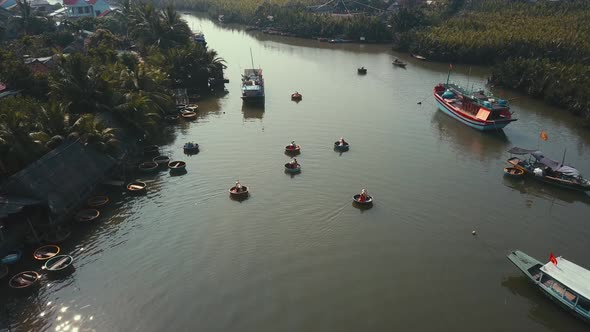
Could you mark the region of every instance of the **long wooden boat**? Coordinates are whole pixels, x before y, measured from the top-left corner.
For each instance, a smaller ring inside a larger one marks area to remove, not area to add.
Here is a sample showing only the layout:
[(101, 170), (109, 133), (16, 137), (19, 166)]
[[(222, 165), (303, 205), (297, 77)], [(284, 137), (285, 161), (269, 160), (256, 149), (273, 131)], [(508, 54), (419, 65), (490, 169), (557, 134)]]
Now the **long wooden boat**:
[(299, 173), (301, 170), (301, 165), (299, 164), (293, 165), (289, 163), (286, 163), (284, 166), (286, 171), (290, 173)]
[(59, 246), (55, 245), (45, 245), (40, 247), (35, 250), (33, 255), (34, 259), (41, 261), (43, 261), (51, 258), (59, 254), (61, 250)]
[(139, 181), (133, 181), (127, 185), (127, 190), (131, 193), (135, 194), (144, 193), (147, 191), (147, 185), (145, 182)]
[(8, 251), (6, 255), (0, 259), (0, 263), (8, 265), (11, 264), (15, 264), (21, 259), (22, 255), (22, 251), (19, 249), (14, 249), (16, 250), (12, 250)]
[(419, 60), (423, 61), (427, 60), (426, 57), (419, 55), (415, 54), (411, 54), (412, 57)]
[(484, 94), (484, 90), (473, 91), (469, 91), (457, 85), (448, 83), (441, 83), (434, 87), (433, 94), (440, 110), (451, 117), (475, 129), (483, 131), (498, 130), (502, 129), (512, 122), (518, 120), (513, 118), (507, 101), (502, 99), (496, 99), (489, 95)]
[(151, 161), (147, 161), (149, 162), (142, 162), (138, 167), (139, 170), (146, 173), (153, 172), (157, 170), (159, 165), (158, 164), (158, 163)]
[(364, 200), (364, 201), (360, 199), (361, 194), (357, 194), (352, 197), (354, 198), (352, 198), (355, 203), (362, 205), (368, 205), (373, 203), (373, 197), (369, 195), (368, 198)]
[(78, 212), (77, 212), (75, 217), (76, 221), (81, 222), (87, 223), (96, 220), (100, 215), (100, 211), (95, 209), (85, 209)]
[(74, 260), (72, 256), (68, 255), (58, 255), (46, 261), (44, 265), (44, 269), (49, 273), (56, 274), (63, 274), (67, 272), (72, 270), (73, 266), (72, 264)]
[(39, 279), (40, 281), (41, 275), (34, 271), (25, 271), (17, 274), (12, 277), (9, 281), (9, 286), (14, 289), (31, 289), (39, 284)]
[(507, 160), (508, 163), (521, 170), (527, 175), (542, 182), (568, 189), (579, 191), (590, 191), (590, 181), (582, 176), (578, 170), (571, 166), (566, 165), (562, 162), (559, 162), (545, 157), (541, 151), (515, 147), (507, 151), (512, 155), (529, 156), (525, 160), (518, 157), (512, 157)]
[(342, 144), (341, 146), (339, 141), (336, 141), (334, 144), (334, 149), (338, 151), (348, 151), (350, 146), (349, 147), (349, 143), (345, 142), (344, 142), (343, 146)]
[(104, 195), (99, 195), (101, 196), (94, 196), (87, 200), (87, 206), (93, 208), (99, 208), (105, 206), (109, 201), (109, 197)]
[(229, 189), (229, 191), (230, 195), (235, 196), (247, 196), (248, 194), (248, 187), (246, 186), (242, 186), (242, 190), (238, 191), (235, 185)]
[(544, 264), (519, 250), (510, 252), (507, 257), (541, 292), (554, 302), (584, 321), (590, 324), (590, 271), (567, 260), (561, 257), (554, 258), (554, 261)]
[(407, 63), (402, 62), (396, 59), (397, 60), (395, 60), (391, 63), (395, 66), (403, 68), (406, 68), (407, 64)]

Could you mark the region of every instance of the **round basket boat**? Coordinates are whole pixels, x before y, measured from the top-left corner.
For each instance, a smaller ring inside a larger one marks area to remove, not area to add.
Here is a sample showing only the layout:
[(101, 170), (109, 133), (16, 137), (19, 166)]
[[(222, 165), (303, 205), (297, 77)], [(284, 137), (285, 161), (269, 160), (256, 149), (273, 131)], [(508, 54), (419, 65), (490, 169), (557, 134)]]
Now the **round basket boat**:
[(368, 205), (373, 203), (373, 197), (371, 196), (367, 197), (369, 198), (363, 201), (360, 200), (360, 194), (357, 194), (353, 196), (353, 202), (354, 202), (360, 205)]
[(64, 274), (72, 270), (73, 266), (72, 264), (74, 260), (72, 256), (68, 255), (57, 255), (47, 260), (43, 267), (48, 273), (55, 274)]
[(85, 223), (93, 221), (97, 219), (100, 215), (100, 211), (95, 209), (83, 209), (85, 210), (81, 210), (77, 213), (76, 214), (75, 219), (79, 222), (85, 222)]
[(182, 117), (186, 120), (195, 120), (197, 117), (197, 113), (191, 111), (187, 111), (182, 113)]
[(146, 155), (156, 154), (159, 153), (159, 147), (156, 145), (151, 145), (143, 147), (143, 153)]
[(194, 154), (199, 152), (199, 144), (191, 142), (186, 142), (183, 147), (184, 153), (189, 154)]
[(59, 246), (55, 245), (45, 245), (35, 250), (33, 255), (34, 259), (42, 261), (49, 259), (59, 254), (61, 250)]
[(95, 197), (91, 197), (87, 202), (87, 206), (93, 208), (99, 208), (105, 206), (109, 201), (109, 197), (107, 196), (93, 196)]
[(367, 69), (365, 68), (358, 68), (357, 70), (358, 74), (364, 75), (367, 74)]
[(0, 280), (4, 279), (7, 275), (8, 275), (9, 271), (8, 267), (6, 265), (0, 264)]
[(186, 163), (183, 161), (172, 161), (168, 163), (168, 166), (170, 170), (170, 172), (181, 172), (186, 171)]
[(199, 106), (195, 104), (190, 104), (186, 106), (185, 109), (184, 113), (189, 112), (191, 112), (196, 113)]
[(179, 111), (180, 111), (184, 110), (187, 105), (185, 104), (177, 104), (176, 106), (176, 110)]
[(298, 93), (294, 93), (291, 95), (291, 99), (295, 101), (299, 101), (302, 100), (302, 95)]
[(142, 162), (138, 167), (138, 169), (142, 172), (148, 173), (153, 172), (157, 170), (159, 165), (157, 164), (159, 163), (151, 161), (153, 162), (147, 161), (149, 162)]
[(8, 265), (16, 264), (21, 258), (22, 256), (22, 251), (18, 249), (14, 249), (16, 250), (10, 250), (5, 256), (0, 259), (0, 263)]
[(289, 163), (287, 163), (283, 166), (285, 167), (285, 171), (291, 173), (299, 173), (301, 170), (301, 165), (299, 165), (299, 164), (294, 167)]
[(229, 192), (231, 196), (240, 197), (247, 196), (249, 192), (247, 186), (242, 186), (242, 190), (240, 191), (237, 190), (236, 186), (234, 186), (229, 189)]
[(337, 141), (334, 144), (334, 149), (338, 151), (348, 151), (350, 146), (349, 145), (346, 141), (344, 144), (345, 145), (342, 145), (338, 144), (341, 142)]
[(131, 193), (136, 194), (145, 193), (147, 190), (147, 185), (145, 182), (139, 181), (133, 181), (127, 185), (127, 190)]
[(525, 174), (524, 170), (514, 167), (505, 167), (504, 170), (504, 175), (508, 177), (518, 178), (524, 176)]
[(34, 271), (25, 271), (17, 274), (12, 277), (9, 281), (9, 286), (13, 289), (30, 289), (38, 285), (40, 280), (41, 276), (40, 274)]
[(295, 154), (300, 153), (301, 147), (298, 145), (297, 144), (294, 148), (292, 145), (287, 145), (285, 148), (285, 152)]
[(166, 115), (164, 119), (168, 122), (173, 123), (177, 121), (178, 121), (179, 117), (178, 115)]
[(59, 243), (63, 242), (70, 237), (71, 233), (72, 232), (68, 229), (65, 228), (61, 229), (57, 229), (44, 234), (43, 237), (44, 240), (49, 243)]
[(167, 156), (160, 155), (160, 156), (155, 157), (151, 160), (156, 163), (157, 163), (158, 167), (163, 167), (167, 166), (170, 161), (170, 158)]

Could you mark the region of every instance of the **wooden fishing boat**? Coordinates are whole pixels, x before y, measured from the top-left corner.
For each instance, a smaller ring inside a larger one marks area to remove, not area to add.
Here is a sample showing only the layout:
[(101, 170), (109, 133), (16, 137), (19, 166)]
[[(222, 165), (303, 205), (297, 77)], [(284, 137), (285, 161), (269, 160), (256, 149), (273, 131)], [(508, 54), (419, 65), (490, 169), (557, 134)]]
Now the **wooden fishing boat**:
[(551, 254), (549, 263), (544, 264), (521, 251), (516, 250), (506, 256), (542, 293), (554, 302), (574, 315), (590, 324), (590, 270), (586, 269), (571, 262), (561, 257), (555, 257)]
[(6, 265), (0, 264), (0, 280), (3, 280), (8, 275), (9, 271), (8, 267)]
[(100, 196), (94, 196), (87, 200), (87, 206), (90, 207), (95, 208), (99, 208), (105, 206), (109, 201), (109, 197), (107, 196), (102, 195)]
[(397, 59), (396, 59), (391, 63), (395, 66), (405, 68), (407, 65), (408, 64)]
[(300, 93), (296, 92), (291, 95), (291, 99), (295, 101), (298, 101), (302, 100), (302, 95)]
[(76, 215), (75, 217), (76, 221), (81, 222), (87, 223), (96, 220), (100, 215), (100, 211), (95, 209), (83, 209), (85, 210), (80, 210)]
[(368, 196), (368, 198), (364, 200), (361, 200), (360, 196), (362, 195), (358, 194), (357, 194), (352, 197), (352, 198), (355, 203), (362, 205), (368, 205), (373, 203), (373, 198), (372, 196)]
[(183, 149), (185, 154), (191, 154), (198, 153), (199, 151), (199, 144), (191, 142), (188, 142), (184, 144)]
[(512, 177), (517, 178), (521, 177), (525, 175), (525, 172), (522, 170), (518, 168), (514, 167), (505, 167), (504, 170), (504, 175), (508, 177)]
[(43, 267), (47, 272), (55, 275), (60, 274), (64, 274), (68, 272), (73, 270), (73, 266), (72, 264), (74, 260), (72, 256), (68, 255), (58, 255), (53, 257), (46, 261)]
[(367, 69), (363, 67), (357, 69), (358, 74), (364, 75), (367, 74)]
[(41, 275), (34, 271), (25, 271), (17, 274), (12, 277), (9, 281), (9, 286), (13, 289), (31, 289), (39, 284), (39, 279), (40, 281)]
[(298, 145), (292, 146), (294, 145), (288, 145), (285, 147), (285, 151), (292, 154), (296, 154), (300, 153), (300, 151), (301, 147)]
[(65, 228), (60, 228), (53, 230), (46, 233), (43, 236), (44, 241), (45, 241), (49, 243), (59, 243), (63, 242), (68, 239), (71, 235), (71, 231), (69, 229)]
[(186, 163), (183, 161), (171, 161), (168, 165), (170, 172), (181, 172), (186, 171)]
[(521, 159), (518, 157), (512, 157), (507, 160), (508, 163), (521, 170), (528, 176), (545, 183), (550, 184), (564, 188), (579, 191), (590, 191), (590, 181), (582, 176), (578, 170), (573, 167), (564, 164), (565, 159), (561, 162), (556, 161), (548, 158), (540, 151), (515, 147), (507, 151), (512, 155), (528, 156), (528, 159)]
[(474, 91), (467, 90), (455, 84), (449, 83), (447, 78), (447, 83), (441, 83), (434, 87), (433, 94), (440, 110), (444, 113), (468, 126), (478, 130), (485, 131), (493, 130), (498, 131), (517, 119), (513, 118), (507, 101), (502, 99), (496, 99), (480, 90)]
[(343, 145), (340, 145), (340, 141), (336, 141), (334, 144), (334, 149), (338, 151), (348, 151), (349, 149), (349, 143), (345, 142), (344, 141)]
[(184, 112), (180, 115), (186, 120), (195, 120), (197, 117), (197, 113), (195, 112), (189, 111), (185, 111), (187, 112)]
[(286, 171), (290, 173), (299, 173), (301, 170), (301, 165), (299, 164), (293, 165), (290, 163), (286, 163), (284, 166)]
[(411, 54), (412, 57), (419, 60), (424, 61), (426, 60), (426, 57), (419, 55), (415, 54)]
[(147, 190), (147, 185), (145, 182), (139, 181), (132, 181), (134, 182), (130, 182), (127, 186), (127, 190), (131, 193), (135, 193), (137, 194), (141, 193), (145, 193)]
[(0, 259), (0, 263), (8, 265), (16, 264), (21, 258), (22, 256), (22, 251), (19, 249), (16, 249), (8, 251), (6, 255)]
[(170, 161), (170, 158), (167, 156), (160, 155), (160, 156), (155, 157), (151, 160), (156, 163), (157, 163), (158, 167), (166, 167)]
[(248, 187), (246, 186), (241, 186), (242, 190), (240, 191), (237, 190), (236, 186), (234, 186), (229, 189), (229, 191), (230, 195), (235, 196), (247, 196), (249, 192), (248, 191)]
[(142, 162), (138, 167), (140, 171), (147, 173), (156, 171), (158, 168), (158, 163), (151, 161), (153, 162), (147, 161), (149, 162)]
[(33, 257), (37, 260), (43, 261), (51, 258), (59, 254), (61, 250), (59, 246), (55, 245), (45, 245), (38, 248), (34, 251)]
[(143, 151), (144, 155), (148, 155), (155, 154), (159, 153), (159, 147), (156, 145), (151, 145), (143, 147)]

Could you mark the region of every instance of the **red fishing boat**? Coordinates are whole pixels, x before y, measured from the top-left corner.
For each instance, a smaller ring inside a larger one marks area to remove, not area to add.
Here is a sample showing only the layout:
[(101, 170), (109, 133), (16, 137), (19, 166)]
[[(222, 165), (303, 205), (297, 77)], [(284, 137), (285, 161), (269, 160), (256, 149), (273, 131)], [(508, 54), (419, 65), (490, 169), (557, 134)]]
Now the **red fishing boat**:
[(497, 99), (489, 94), (485, 94), (483, 90), (469, 91), (455, 84), (449, 82), (450, 70), (447, 79), (447, 83), (441, 83), (434, 87), (433, 93), (439, 109), (446, 114), (459, 121), (473, 128), (483, 131), (502, 129), (512, 122), (518, 120), (513, 117), (507, 100)]

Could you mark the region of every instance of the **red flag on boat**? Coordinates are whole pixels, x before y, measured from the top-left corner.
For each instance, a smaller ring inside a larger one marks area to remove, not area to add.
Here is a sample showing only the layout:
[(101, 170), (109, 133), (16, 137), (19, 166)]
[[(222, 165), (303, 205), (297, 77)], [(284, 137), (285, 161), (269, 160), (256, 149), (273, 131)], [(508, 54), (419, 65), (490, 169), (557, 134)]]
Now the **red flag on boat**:
[(547, 141), (548, 140), (548, 136), (546, 132), (546, 131), (543, 130), (542, 132), (541, 130), (540, 137), (543, 141)]
[(551, 262), (555, 265), (559, 264), (558, 263), (556, 258), (553, 253), (550, 253), (550, 257), (549, 258), (550, 262)]

